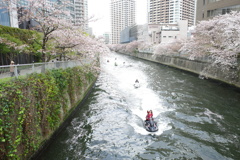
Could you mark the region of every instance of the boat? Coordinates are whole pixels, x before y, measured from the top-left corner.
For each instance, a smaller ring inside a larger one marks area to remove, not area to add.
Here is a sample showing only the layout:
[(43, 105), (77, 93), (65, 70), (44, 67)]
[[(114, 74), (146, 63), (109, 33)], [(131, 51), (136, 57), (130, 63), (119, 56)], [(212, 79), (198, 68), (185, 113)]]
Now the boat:
[(135, 88), (139, 88), (140, 87), (140, 83), (135, 83), (134, 86)]
[(150, 118), (150, 120), (145, 120), (144, 123), (145, 129), (150, 132), (154, 132), (158, 131), (158, 128), (157, 123), (152, 119), (154, 118)]

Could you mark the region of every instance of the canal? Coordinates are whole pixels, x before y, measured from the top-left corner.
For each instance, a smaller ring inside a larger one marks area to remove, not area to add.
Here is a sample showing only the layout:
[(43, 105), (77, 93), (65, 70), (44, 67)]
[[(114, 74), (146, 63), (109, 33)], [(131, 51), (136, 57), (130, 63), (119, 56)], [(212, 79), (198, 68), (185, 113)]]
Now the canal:
[[(135, 160), (190, 159), (217, 160), (234, 159), (240, 159), (240, 92), (233, 88), (223, 85), (219, 83), (200, 79), (198, 76), (165, 66), (115, 53), (113, 53), (102, 59), (101, 73), (92, 92), (82, 107), (78, 110), (69, 124), (39, 158), (43, 160)], [(145, 118), (147, 110), (152, 110), (154, 119), (158, 122), (159, 131), (152, 133), (147, 132), (142, 125)], [(140, 83), (140, 88), (134, 88), (133, 84), (137, 78)]]

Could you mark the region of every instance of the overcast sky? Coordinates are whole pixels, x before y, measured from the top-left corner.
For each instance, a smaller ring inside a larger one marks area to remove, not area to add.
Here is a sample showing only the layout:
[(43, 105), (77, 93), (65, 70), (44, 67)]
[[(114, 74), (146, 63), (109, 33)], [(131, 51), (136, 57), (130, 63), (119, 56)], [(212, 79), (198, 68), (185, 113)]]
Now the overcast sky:
[[(97, 36), (101, 35), (106, 32), (110, 32), (111, 28), (111, 24), (110, 13), (111, 12), (110, 8), (110, 4), (111, 0), (88, 0), (88, 11), (89, 17), (93, 16), (98, 19), (96, 22), (91, 22), (89, 23), (89, 27), (91, 27), (93, 31), (93, 34)], [(139, 24), (143, 24), (147, 23), (147, 0), (135, 0), (136, 2), (136, 23)]]

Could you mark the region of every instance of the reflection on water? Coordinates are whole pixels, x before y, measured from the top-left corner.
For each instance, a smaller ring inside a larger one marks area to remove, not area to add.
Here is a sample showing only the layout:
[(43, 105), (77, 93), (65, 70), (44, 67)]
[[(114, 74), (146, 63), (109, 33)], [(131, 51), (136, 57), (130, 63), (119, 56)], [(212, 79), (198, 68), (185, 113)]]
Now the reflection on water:
[[(106, 160), (125, 159), (134, 159), (138, 160), (151, 159), (217, 159), (240, 159), (240, 122), (240, 93), (230, 88), (220, 86), (219, 84), (200, 79), (196, 76), (153, 63), (113, 53), (108, 57), (102, 59), (102, 71), (94, 89), (87, 101), (78, 111), (68, 127), (60, 134), (49, 148), (45, 152), (40, 159), (66, 160), (79, 159), (102, 159)], [(143, 126), (143, 121), (146, 115), (146, 111), (151, 109), (153, 110), (154, 118), (157, 122), (159, 127), (159, 131), (154, 133), (150, 133), (145, 130)], [(135, 88), (133, 85), (137, 78), (140, 82), (140, 88)]]

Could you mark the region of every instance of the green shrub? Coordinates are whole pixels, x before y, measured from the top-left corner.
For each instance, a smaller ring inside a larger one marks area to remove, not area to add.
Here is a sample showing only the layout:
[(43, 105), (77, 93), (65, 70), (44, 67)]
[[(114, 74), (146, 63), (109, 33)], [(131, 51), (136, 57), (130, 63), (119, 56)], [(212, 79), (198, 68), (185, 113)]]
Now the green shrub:
[[(18, 46), (23, 45), (27, 45), (23, 52), (28, 53), (34, 54), (39, 56), (39, 54), (38, 50), (41, 49), (41, 45), (40, 45), (42, 34), (38, 32), (30, 30), (16, 28), (4, 26), (0, 25), (0, 37), (1, 37), (7, 40), (7, 41), (15, 43)], [(12, 52), (20, 54), (19, 53), (19, 51), (15, 50), (7, 45), (5, 44), (0, 44), (0, 49), (1, 53), (7, 54), (14, 53)]]

